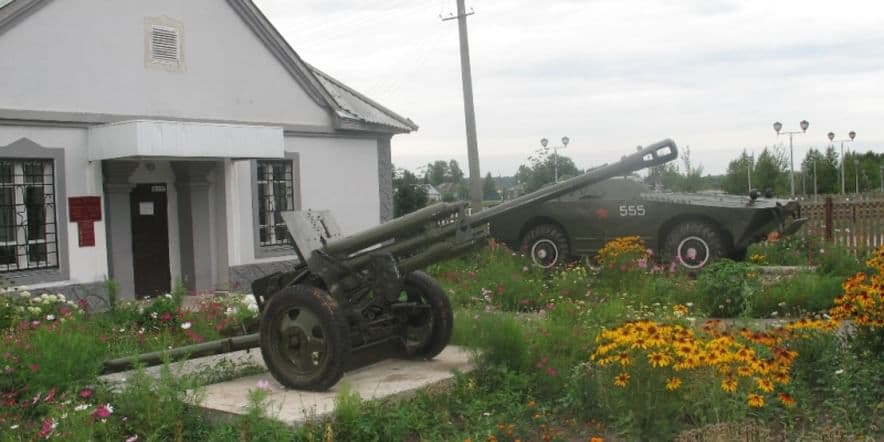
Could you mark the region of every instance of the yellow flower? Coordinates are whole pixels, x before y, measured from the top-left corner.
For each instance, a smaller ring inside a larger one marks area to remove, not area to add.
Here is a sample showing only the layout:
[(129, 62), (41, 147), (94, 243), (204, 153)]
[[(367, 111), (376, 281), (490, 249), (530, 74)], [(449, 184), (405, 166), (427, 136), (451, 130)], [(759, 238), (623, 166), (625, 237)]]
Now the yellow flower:
[(686, 306), (681, 304), (678, 304), (673, 307), (673, 310), (676, 316), (682, 316), (688, 314), (689, 310)]
[(650, 364), (654, 367), (664, 367), (669, 365), (670, 361), (669, 357), (665, 354), (660, 352), (656, 352), (648, 354), (648, 360)]
[(673, 391), (677, 389), (681, 386), (682, 382), (679, 378), (675, 377), (668, 379), (666, 385), (666, 389), (670, 391)]
[(728, 377), (724, 379), (721, 383), (721, 388), (726, 392), (732, 393), (736, 391), (738, 384), (735, 378)]
[(626, 387), (628, 384), (630, 377), (631, 376), (627, 373), (621, 373), (616, 376), (616, 377), (614, 381), (614, 385), (621, 387)]
[(747, 401), (750, 407), (757, 408), (762, 408), (765, 404), (764, 398), (762, 396), (753, 393), (748, 395)]
[(766, 379), (760, 378), (756, 378), (755, 380), (758, 387), (761, 391), (766, 392), (772, 392), (774, 390), (774, 386), (772, 382)]

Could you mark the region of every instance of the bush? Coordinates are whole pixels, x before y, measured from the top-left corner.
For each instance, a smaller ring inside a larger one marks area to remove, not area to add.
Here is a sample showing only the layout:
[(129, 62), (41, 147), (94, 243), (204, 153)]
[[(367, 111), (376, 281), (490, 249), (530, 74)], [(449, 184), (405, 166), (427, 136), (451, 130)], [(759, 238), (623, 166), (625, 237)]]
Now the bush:
[(817, 264), (823, 244), (822, 239), (816, 235), (794, 235), (750, 245), (746, 255), (756, 264), (780, 266), (804, 266)]
[(841, 246), (836, 245), (826, 248), (824, 248), (818, 259), (818, 270), (819, 274), (836, 276), (844, 278), (852, 275), (865, 269), (862, 259), (855, 256), (848, 250)]
[(481, 350), (481, 358), (484, 363), (506, 367), (513, 370), (526, 370), (529, 364), (528, 342), (522, 323), (510, 314), (502, 313), (478, 313), (460, 312), (455, 318), (455, 324), (452, 342), (459, 345)]
[(711, 264), (700, 273), (697, 279), (697, 287), (698, 297), (696, 302), (699, 307), (713, 317), (733, 317), (738, 315), (751, 313), (752, 299), (758, 292), (760, 288), (760, 281), (752, 265), (745, 263), (722, 259)]
[(753, 299), (752, 314), (758, 317), (789, 315), (798, 317), (806, 313), (824, 312), (833, 306), (833, 299), (841, 293), (841, 277), (809, 273), (802, 273), (774, 283), (758, 293)]

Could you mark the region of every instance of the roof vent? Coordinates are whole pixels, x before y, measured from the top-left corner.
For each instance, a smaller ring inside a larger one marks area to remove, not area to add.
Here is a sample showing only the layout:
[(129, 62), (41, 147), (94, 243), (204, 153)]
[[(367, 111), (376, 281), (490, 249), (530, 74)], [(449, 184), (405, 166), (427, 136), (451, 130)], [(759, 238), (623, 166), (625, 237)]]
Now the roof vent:
[(151, 27), (150, 44), (150, 52), (152, 61), (158, 63), (165, 63), (176, 64), (180, 63), (180, 46), (179, 33), (178, 29), (172, 27), (153, 25)]

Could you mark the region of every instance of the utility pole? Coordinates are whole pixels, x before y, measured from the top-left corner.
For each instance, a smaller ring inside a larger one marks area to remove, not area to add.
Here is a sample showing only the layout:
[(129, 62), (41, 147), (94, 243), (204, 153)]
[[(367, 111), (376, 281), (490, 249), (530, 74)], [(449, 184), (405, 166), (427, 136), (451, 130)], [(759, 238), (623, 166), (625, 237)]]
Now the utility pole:
[(457, 16), (444, 18), (443, 22), (454, 18), (458, 20), (464, 105), (468, 153), (468, 164), (470, 175), (470, 185), (471, 207), (473, 213), (481, 212), (483, 199), (477, 140), (477, 134), (473, 95), (467, 25), (466, 18), (474, 12), (466, 13), (465, 0), (457, 0)]

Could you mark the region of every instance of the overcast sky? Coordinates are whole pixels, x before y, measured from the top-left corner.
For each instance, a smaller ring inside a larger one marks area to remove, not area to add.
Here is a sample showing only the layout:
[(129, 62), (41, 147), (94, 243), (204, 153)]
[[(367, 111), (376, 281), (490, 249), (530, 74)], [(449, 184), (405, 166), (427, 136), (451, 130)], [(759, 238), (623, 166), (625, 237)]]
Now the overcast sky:
[[(829, 130), (844, 138), (851, 129), (858, 133), (853, 149), (883, 151), (884, 144), (884, 3), (873, 0), (588, 0), (467, 0), (471, 49), (482, 174), (512, 175), (545, 136), (556, 143), (565, 134), (572, 140), (566, 152), (582, 168), (614, 160), (640, 146), (669, 137), (681, 146), (690, 145), (693, 162), (702, 164), (707, 173), (722, 173), (743, 148), (758, 152), (766, 145), (789, 142), (786, 136), (777, 137), (771, 123), (782, 120), (785, 130), (797, 130), (800, 119), (810, 121), (808, 133), (795, 137), (796, 168), (808, 147), (826, 147)], [(457, 23), (439, 20), (455, 11), (455, 0), (255, 0), (303, 59), (416, 123), (418, 132), (393, 137), (393, 163), (414, 170), (433, 159), (456, 159), (467, 169)]]

